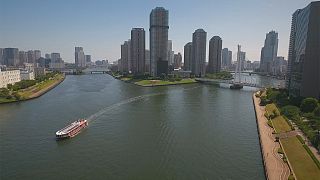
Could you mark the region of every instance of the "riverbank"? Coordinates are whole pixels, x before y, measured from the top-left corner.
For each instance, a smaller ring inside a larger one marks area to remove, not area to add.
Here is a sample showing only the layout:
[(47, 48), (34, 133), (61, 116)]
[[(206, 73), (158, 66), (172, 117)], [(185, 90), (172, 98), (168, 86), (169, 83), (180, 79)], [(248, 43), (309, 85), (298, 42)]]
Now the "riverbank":
[(258, 105), (260, 104), (260, 99), (255, 96), (255, 94), (253, 94), (253, 99), (254, 107), (256, 115), (256, 118), (261, 149), (262, 156), (263, 158), (266, 177), (267, 179), (272, 180), (287, 180), (290, 174), (290, 171), (288, 165), (283, 161), (281, 157), (278, 153), (278, 149), (280, 148), (280, 144), (277, 142), (275, 142), (276, 139), (273, 133), (274, 130), (268, 125), (268, 121), (266, 117), (264, 116), (265, 112), (265, 108), (266, 107)]
[(145, 87), (149, 87), (166, 86), (177, 85), (190, 84), (197, 83), (199, 82), (194, 79), (196, 78), (187, 78), (176, 80), (169, 80), (151, 79), (136, 79), (128, 77), (124, 77), (117, 75), (119, 76), (112, 74), (108, 74), (110, 75), (114, 78), (124, 82), (130, 83), (139, 86)]
[(57, 74), (52, 78), (48, 80), (38, 83), (35, 85), (28, 88), (17, 91), (18, 96), (19, 94), (20, 99), (13, 99), (15, 98), (7, 99), (0, 99), (0, 104), (7, 103), (11, 103), (20, 101), (24, 101), (40, 97), (41, 96), (57, 86), (62, 82), (64, 81), (65, 77), (65, 75), (63, 74)]

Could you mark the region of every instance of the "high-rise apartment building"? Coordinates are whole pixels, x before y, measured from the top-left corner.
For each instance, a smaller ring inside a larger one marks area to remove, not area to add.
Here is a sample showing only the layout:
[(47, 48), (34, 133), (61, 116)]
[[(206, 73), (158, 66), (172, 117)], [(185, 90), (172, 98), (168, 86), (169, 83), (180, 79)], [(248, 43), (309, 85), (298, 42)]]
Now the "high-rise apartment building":
[(51, 55), (46, 53), (45, 56), (46, 59), (51, 59)]
[(150, 16), (150, 30), (149, 28), (150, 36), (150, 52), (151, 68), (150, 66), (152, 76), (159, 76), (162, 74), (167, 74), (168, 72), (168, 51), (167, 53), (168, 45), (168, 28), (169, 30), (168, 18), (169, 14), (167, 10), (162, 7), (157, 7), (151, 11)]
[(19, 51), (19, 65), (23, 65), (23, 64), (28, 62), (28, 57), (26, 52), (24, 51)]
[(50, 58), (51, 56), (51, 63), (59, 63), (60, 59), (61, 59), (60, 54), (61, 53), (51, 53)]
[(171, 65), (173, 65), (174, 61), (174, 51), (172, 49), (172, 40), (168, 40), (168, 63), (169, 67)]
[(75, 47), (75, 61), (76, 67), (80, 67), (81, 68), (86, 67), (85, 55), (83, 49), (83, 47)]
[(36, 61), (35, 56), (35, 54), (33, 50), (29, 50), (28, 52), (27, 50), (27, 58), (28, 58), (27, 62), (29, 63), (33, 63), (33, 65)]
[(150, 73), (150, 51), (146, 49), (145, 52), (145, 72)]
[(209, 73), (215, 73), (220, 72), (221, 68), (221, 56), (222, 44), (222, 40), (219, 36), (215, 36), (211, 38), (209, 42), (209, 60), (208, 67), (207, 69)]
[(185, 44), (184, 49), (184, 70), (189, 71), (191, 70), (192, 62), (192, 42), (187, 42), (189, 43)]
[(206, 41), (207, 33), (202, 29), (198, 29), (193, 33), (192, 46), (192, 67), (191, 69), (193, 74), (200, 77), (205, 75), (206, 61)]
[(35, 58), (35, 62), (39, 59), (41, 58), (41, 51), (39, 50), (35, 50), (34, 53)]
[(182, 64), (182, 57), (181, 53), (177, 53), (179, 54), (174, 54), (174, 68), (179, 69), (177, 68), (181, 68)]
[(0, 48), (0, 65), (3, 65), (4, 64), (3, 59), (3, 53), (4, 49), (2, 48)]
[(86, 64), (90, 64), (91, 62), (91, 55), (85, 55), (85, 60)]
[(230, 69), (232, 62), (232, 51), (228, 51), (230, 50), (227, 48), (223, 48), (222, 50), (221, 57), (222, 61), (221, 62), (222, 69), (227, 70), (225, 69)]
[(121, 46), (121, 67), (122, 65), (121, 69), (122, 71), (120, 72), (127, 72), (127, 73), (129, 72), (131, 63), (129, 65), (130, 57), (130, 45), (131, 41), (129, 40), (127, 41), (125, 41)]
[(303, 97), (312, 97), (320, 99), (320, 31), (320, 1), (311, 2), (311, 3), (303, 9), (298, 9), (292, 16), (292, 20), (290, 37), (288, 57), (288, 73), (286, 81), (286, 86), (289, 91), (289, 95), (296, 97), (302, 96)]
[(278, 44), (278, 33), (274, 31), (270, 31), (270, 32), (266, 34), (266, 38), (264, 43), (264, 47), (262, 47), (261, 52), (260, 67), (260, 71), (263, 72), (268, 73), (272, 73), (272, 68), (275, 61), (276, 56), (277, 58)]
[(131, 58), (131, 70), (133, 74), (143, 74), (145, 71), (145, 30), (142, 28), (133, 28), (131, 31), (131, 48), (130, 52)]
[(17, 66), (19, 63), (19, 52), (18, 48), (5, 48), (3, 51), (3, 64), (7, 66)]

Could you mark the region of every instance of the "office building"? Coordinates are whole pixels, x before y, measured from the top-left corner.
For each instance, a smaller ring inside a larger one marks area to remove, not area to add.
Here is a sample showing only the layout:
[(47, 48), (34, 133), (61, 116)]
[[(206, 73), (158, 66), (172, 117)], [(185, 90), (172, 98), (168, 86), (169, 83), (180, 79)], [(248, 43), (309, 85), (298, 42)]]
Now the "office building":
[(150, 66), (152, 76), (159, 76), (163, 74), (168, 74), (168, 54), (167, 50), (168, 42), (168, 36), (169, 22), (168, 18), (169, 14), (168, 10), (167, 10), (162, 7), (157, 7), (151, 11), (150, 16), (150, 27), (149, 31), (150, 35), (150, 52), (151, 68)]
[[(9, 84), (13, 84), (17, 82), (21, 81), (20, 76), (20, 70), (10, 70), (2, 71), (0, 68), (0, 88), (7, 88), (8, 83)], [(15, 50), (6, 50), (9, 51), (17, 51)], [(9, 48), (12, 49), (17, 49), (15, 48)]]
[(264, 43), (264, 47), (261, 50), (260, 68), (260, 72), (264, 72), (268, 74), (271, 74), (272, 72), (272, 67), (277, 56), (278, 46), (278, 33), (274, 31), (270, 31), (270, 32), (266, 34), (266, 38)]
[(81, 68), (86, 67), (85, 55), (83, 49), (83, 47), (75, 47), (75, 63), (76, 67)]
[(288, 61), (288, 73), (286, 81), (286, 86), (289, 92), (289, 95), (296, 97), (302, 96), (303, 97), (312, 97), (320, 99), (320, 32), (320, 0), (315, 2), (311, 2), (309, 5), (302, 9), (298, 9), (292, 16), (292, 20), (290, 38), (289, 44)]
[(208, 69), (208, 73), (215, 73), (220, 72), (221, 68), (221, 57), (222, 45), (222, 41), (220, 37), (219, 36), (215, 36), (211, 38), (209, 42), (209, 61), (207, 71)]
[(145, 70), (145, 30), (142, 28), (133, 28), (131, 31), (131, 43), (130, 47), (131, 47), (130, 53), (131, 57), (131, 70), (133, 74), (144, 74)]
[(202, 29), (198, 29), (193, 33), (192, 46), (192, 66), (191, 70), (194, 75), (200, 77), (205, 75), (206, 61), (206, 41), (207, 33)]
[(7, 66), (11, 66), (14, 67), (18, 65), (19, 63), (19, 52), (18, 48), (5, 48), (3, 54), (3, 64)]
[(186, 71), (190, 71), (191, 69), (192, 63), (191, 65), (192, 59), (192, 42), (187, 42), (189, 43), (185, 44), (184, 49), (184, 70)]

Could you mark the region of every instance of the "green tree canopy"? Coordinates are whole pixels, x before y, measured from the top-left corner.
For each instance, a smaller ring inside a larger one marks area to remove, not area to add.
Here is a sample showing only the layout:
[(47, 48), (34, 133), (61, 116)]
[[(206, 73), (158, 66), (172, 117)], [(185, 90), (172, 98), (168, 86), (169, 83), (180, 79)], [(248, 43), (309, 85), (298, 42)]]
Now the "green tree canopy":
[(289, 118), (290, 119), (297, 120), (299, 119), (300, 109), (297, 107), (292, 105), (288, 105), (281, 108), (281, 114), (282, 114)]
[(302, 102), (300, 107), (302, 112), (306, 113), (311, 112), (313, 112), (315, 109), (316, 108), (318, 107), (318, 103), (317, 99), (313, 98), (305, 98)]

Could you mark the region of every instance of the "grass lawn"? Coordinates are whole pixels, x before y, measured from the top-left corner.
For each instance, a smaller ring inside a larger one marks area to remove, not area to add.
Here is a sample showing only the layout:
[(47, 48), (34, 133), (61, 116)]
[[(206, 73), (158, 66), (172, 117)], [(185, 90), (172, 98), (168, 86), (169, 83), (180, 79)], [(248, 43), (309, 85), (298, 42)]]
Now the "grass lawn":
[(275, 111), (279, 116), (280, 114), (280, 113), (278, 109), (275, 104), (271, 103), (273, 104), (267, 104), (265, 108), (267, 112), (269, 115), (270, 116), (274, 114)]
[(287, 156), (287, 158), (290, 163), (297, 178), (298, 179), (318, 180), (320, 176), (320, 170), (316, 165), (301, 143), (296, 137), (289, 137), (291, 138), (282, 139), (280, 140), (283, 146), (283, 148)]
[(190, 78), (186, 79), (182, 79), (181, 81), (172, 81), (156, 80), (142, 80), (134, 83), (141, 86), (155, 86), (166, 85), (183, 84), (196, 83), (195, 79), (191, 79)]
[(62, 79), (63, 79), (63, 75), (59, 74), (60, 75), (56, 75), (53, 79), (50, 79), (40, 83), (38, 83), (35, 85), (29, 88), (24, 90), (20, 90), (19, 93), (22, 97), (23, 99), (27, 99), (35, 93), (36, 93), (42, 90), (47, 88), (53, 84), (54, 83)]
[(283, 117), (284, 116), (277, 116), (276, 118), (272, 119), (273, 126), (277, 133), (281, 133), (290, 131), (292, 130), (290, 126), (289, 126), (287, 122)]
[(4, 98), (0, 98), (0, 104), (3, 103), (12, 102), (17, 100), (13, 98), (8, 99)]

